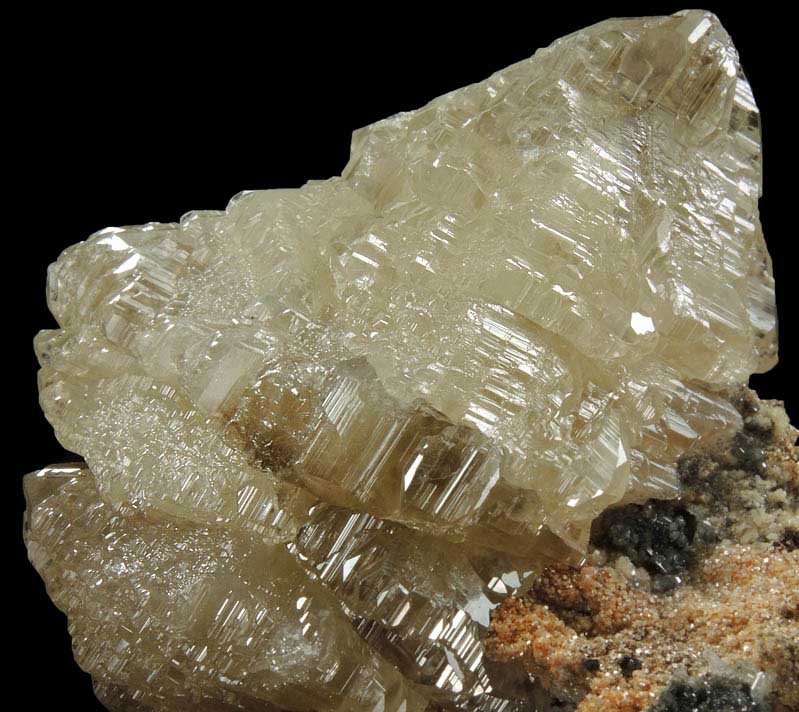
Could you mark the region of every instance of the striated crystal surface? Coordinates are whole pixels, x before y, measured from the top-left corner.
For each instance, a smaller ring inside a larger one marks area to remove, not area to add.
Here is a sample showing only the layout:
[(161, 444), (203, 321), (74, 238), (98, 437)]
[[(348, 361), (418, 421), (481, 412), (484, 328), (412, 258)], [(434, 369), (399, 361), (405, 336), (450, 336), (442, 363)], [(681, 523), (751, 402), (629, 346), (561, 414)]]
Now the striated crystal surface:
[(773, 279), (756, 209), (761, 187), (759, 115), (730, 39), (713, 14), (691, 10), (670, 17), (607, 21), (569, 36), (481, 82), (355, 132), (343, 176), (293, 189), (244, 192), (223, 211), (194, 211), (175, 224), (109, 228), (66, 250), (48, 272), (48, 301), (60, 327), (38, 335), (41, 404), (61, 443), (87, 464), (47, 468), (28, 477), (28, 549), (55, 602), (69, 615), (77, 660), (95, 679), (98, 695), (111, 710), (292, 710), (305, 711), (522, 710), (524, 704), (501, 691), (481, 650), (492, 609), (546, 562), (581, 559), (594, 519), (611, 504), (677, 496), (675, 462), (686, 451), (742, 424), (725, 393), (777, 360)]

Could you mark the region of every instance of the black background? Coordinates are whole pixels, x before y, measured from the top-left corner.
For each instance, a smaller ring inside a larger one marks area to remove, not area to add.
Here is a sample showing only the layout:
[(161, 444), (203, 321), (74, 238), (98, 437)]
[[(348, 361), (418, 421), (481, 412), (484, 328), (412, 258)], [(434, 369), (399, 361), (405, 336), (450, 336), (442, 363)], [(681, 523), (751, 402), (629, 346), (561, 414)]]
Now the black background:
[[(456, 6), (449, 17), (436, 17), (431, 9), (376, 2), (365, 8), (322, 13), (309, 5), (292, 17), (266, 5), (258, 12), (221, 4), (202, 15), (196, 9), (168, 18), (165, 7), (149, 10), (118, 5), (55, 14), (42, 6), (40, 17), (25, 17), (5, 29), (18, 44), (6, 69), (11, 100), (4, 111), (13, 128), (5, 132), (6, 154), (11, 156), (3, 260), (4, 317), (11, 315), (12, 328), (4, 343), (6, 389), (7, 476), (4, 562), (13, 561), (7, 587), (16, 601), (0, 610), (12, 625), (11, 637), (3, 647), (14, 659), (6, 685), (20, 687), (29, 700), (18, 709), (46, 710), (57, 705), (88, 711), (102, 709), (92, 696), (89, 679), (72, 662), (65, 621), (49, 602), (40, 581), (27, 562), (21, 539), (22, 500), (20, 478), (24, 473), (65, 457), (38, 407), (31, 341), (37, 330), (55, 325), (45, 306), (45, 270), (63, 248), (106, 226), (177, 220), (188, 209), (220, 209), (241, 189), (301, 186), (306, 180), (338, 174), (348, 160), (350, 131), (401, 110), (414, 109), (437, 95), (483, 78), (569, 32), (610, 16), (673, 13), (678, 5), (597, 3), (585, 10), (568, 3), (545, 13), (532, 2), (520, 7), (500, 3)], [(799, 421), (799, 405), (791, 369), (798, 356), (789, 335), (797, 330), (794, 216), (797, 207), (795, 94), (797, 69), (790, 20), (764, 3), (739, 9), (713, 6), (736, 44), (763, 115), (765, 175), (761, 215), (777, 281), (781, 337), (781, 364), (769, 373), (752, 379), (762, 396), (784, 398), (794, 422)]]

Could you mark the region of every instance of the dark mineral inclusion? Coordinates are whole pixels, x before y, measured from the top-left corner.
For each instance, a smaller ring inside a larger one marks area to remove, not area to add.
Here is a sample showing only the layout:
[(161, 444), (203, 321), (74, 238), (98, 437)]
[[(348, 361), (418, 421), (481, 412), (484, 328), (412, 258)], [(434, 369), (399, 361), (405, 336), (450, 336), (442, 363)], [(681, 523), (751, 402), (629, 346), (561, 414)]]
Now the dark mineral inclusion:
[(768, 706), (753, 699), (750, 688), (746, 682), (731, 676), (714, 675), (702, 678), (675, 678), (666, 688), (650, 712), (768, 712)]
[(595, 545), (626, 556), (635, 566), (645, 568), (653, 577), (653, 587), (656, 592), (668, 590), (680, 582), (679, 578), (692, 564), (694, 556), (692, 547), (697, 526), (695, 517), (682, 506), (668, 501), (651, 500), (643, 505), (630, 505), (610, 510), (601, 516), (594, 525), (592, 538)]

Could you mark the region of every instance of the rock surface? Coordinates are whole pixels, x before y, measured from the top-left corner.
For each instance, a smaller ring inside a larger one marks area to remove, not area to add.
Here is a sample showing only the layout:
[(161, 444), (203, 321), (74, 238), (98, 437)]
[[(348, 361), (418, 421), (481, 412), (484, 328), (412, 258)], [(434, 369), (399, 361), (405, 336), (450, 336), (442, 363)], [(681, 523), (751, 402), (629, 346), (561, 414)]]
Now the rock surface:
[[(791, 544), (791, 534), (799, 525), (799, 451), (795, 446), (797, 431), (789, 425), (780, 403), (758, 401), (750, 392), (748, 402), (757, 406), (759, 423), (768, 424), (769, 437), (761, 440), (765, 465), (758, 474), (741, 468), (737, 458), (741, 434), (722, 440), (700, 454), (692, 455), (691, 471), (701, 470), (705, 476), (687, 483), (681, 497), (683, 510), (713, 532), (713, 537), (695, 535), (690, 546), (692, 563), (673, 588), (658, 587), (662, 574), (648, 577), (652, 556), (632, 561), (625, 554), (637, 554), (636, 547), (616, 547), (613, 532), (622, 523), (635, 534), (635, 522), (645, 527), (652, 522), (651, 509), (622, 507), (623, 516), (603, 517), (596, 522), (594, 541), (599, 545), (584, 566), (552, 565), (537, 576), (527, 595), (506, 598), (493, 618), (486, 645), (489, 655), (497, 660), (520, 662), (559, 700), (578, 712), (791, 712), (799, 707), (799, 549)], [(752, 501), (752, 491), (763, 493), (766, 501)], [(645, 544), (659, 554), (658, 542)], [(662, 520), (677, 519), (657, 511)]]
[[(691, 10), (670, 17), (606, 21), (567, 37), (483, 81), (356, 132), (343, 176), (296, 189), (243, 192), (222, 212), (190, 212), (178, 224), (109, 228), (66, 250), (48, 272), (48, 300), (60, 327), (38, 335), (41, 404), (61, 443), (86, 463), (47, 468), (26, 478), (28, 551), (56, 603), (69, 616), (77, 661), (94, 677), (99, 698), (112, 710), (268, 710), (409, 712), (428, 709), (510, 712), (530, 709), (482, 652), (490, 618), (499, 601), (547, 564), (579, 563), (587, 551), (592, 522), (608, 507), (680, 495), (679, 457), (743, 426), (729, 393), (777, 360), (773, 280), (756, 208), (761, 189), (759, 115), (730, 39), (712, 14)], [(737, 446), (749, 469), (760, 467), (751, 428)], [(662, 573), (672, 576), (688, 561), (680, 560)]]

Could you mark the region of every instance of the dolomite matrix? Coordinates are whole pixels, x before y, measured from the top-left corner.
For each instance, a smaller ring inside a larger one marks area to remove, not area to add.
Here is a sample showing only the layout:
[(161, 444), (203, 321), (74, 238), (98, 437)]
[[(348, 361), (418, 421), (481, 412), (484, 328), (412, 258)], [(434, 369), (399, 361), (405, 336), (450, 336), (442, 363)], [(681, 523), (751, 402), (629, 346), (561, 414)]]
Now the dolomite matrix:
[[(685, 458), (741, 445), (746, 425), (739, 386), (777, 361), (773, 279), (756, 209), (761, 186), (759, 115), (730, 38), (712, 14), (690, 10), (668, 17), (607, 21), (569, 36), (481, 82), (355, 132), (343, 176), (293, 189), (244, 192), (223, 211), (193, 211), (177, 223), (106, 229), (64, 251), (48, 273), (48, 301), (60, 327), (37, 335), (41, 404), (61, 443), (83, 462), (51, 466), (26, 477), (26, 539), (31, 559), (69, 621), (77, 663), (92, 675), (98, 697), (113, 711), (510, 712), (580, 704), (604, 694), (582, 676), (560, 680), (557, 659), (514, 649), (539, 609), (528, 595), (596, 575), (645, 625), (663, 614), (660, 596), (691, 591), (712, 575), (692, 547), (697, 513), (678, 514), (689, 491)], [(668, 668), (664, 651), (645, 703), (666, 704), (675, 694), (714, 695), (734, 673), (708, 678)], [(758, 541), (766, 548), (789, 536), (795, 511), (790, 425), (781, 425), (781, 515)], [(663, 556), (639, 560), (620, 536), (651, 520), (674, 536)], [(567, 617), (554, 623), (586, 639), (618, 629)], [(615, 688), (647, 674), (647, 661), (630, 653)], [(790, 650), (761, 675), (774, 683), (792, 663)], [(608, 664), (595, 650), (584, 671)], [(790, 562), (767, 574), (779, 582)], [(595, 533), (609, 515), (616, 527)], [(582, 616), (597, 611), (576, 601)]]

